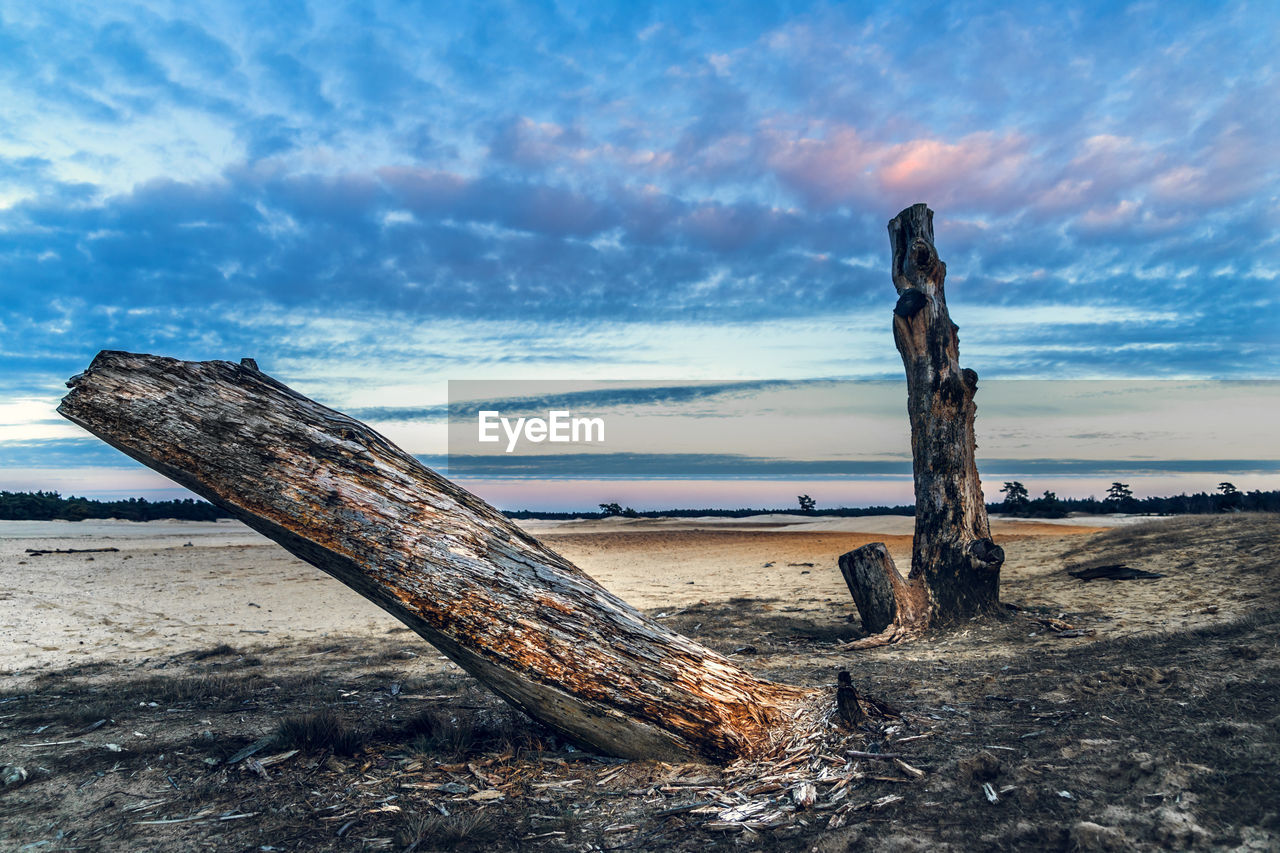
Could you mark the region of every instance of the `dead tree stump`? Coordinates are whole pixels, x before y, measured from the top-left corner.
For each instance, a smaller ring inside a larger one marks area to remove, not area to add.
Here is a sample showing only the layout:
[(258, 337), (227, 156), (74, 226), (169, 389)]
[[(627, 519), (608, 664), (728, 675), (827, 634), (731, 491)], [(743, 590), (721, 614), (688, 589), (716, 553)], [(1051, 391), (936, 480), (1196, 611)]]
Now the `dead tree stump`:
[(864, 628), (868, 633), (877, 634), (887, 629), (897, 618), (897, 607), (893, 577), (899, 582), (903, 582), (884, 544), (880, 543), (871, 543), (839, 557), (839, 567), (853, 596)]
[[(876, 635), (858, 643), (872, 645), (900, 638), (930, 625), (942, 625), (998, 609), (999, 572), (1005, 552), (990, 539), (989, 523), (975, 459), (974, 416), (977, 373), (959, 366), (957, 326), (949, 319), (944, 288), (946, 269), (934, 246), (933, 213), (925, 204), (915, 204), (890, 221), (888, 228), (892, 253), (891, 276), (899, 297), (893, 313), (894, 340), (904, 363), (908, 389), (908, 413), (911, 426), (916, 513), (911, 568), (907, 578), (902, 579), (883, 544), (869, 545), (841, 557), (841, 567), (868, 631)], [(886, 590), (892, 590), (893, 608), (884, 603)]]

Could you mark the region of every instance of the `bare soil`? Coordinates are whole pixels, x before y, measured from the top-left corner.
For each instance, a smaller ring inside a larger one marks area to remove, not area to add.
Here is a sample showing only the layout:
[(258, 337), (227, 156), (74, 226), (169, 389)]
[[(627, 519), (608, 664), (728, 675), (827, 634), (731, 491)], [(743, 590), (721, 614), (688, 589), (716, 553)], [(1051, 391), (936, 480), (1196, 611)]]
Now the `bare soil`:
[[(902, 721), (863, 742), (863, 751), (897, 753), (925, 774), (918, 780), (888, 761), (867, 760), (843, 795), (820, 789), (817, 802), (769, 830), (710, 828), (733, 803), (718, 767), (621, 761), (576, 748), (512, 711), (412, 634), (396, 625), (317, 636), (228, 635), (229, 641), (139, 658), (42, 659), (5, 677), (0, 695), (0, 764), (24, 768), (27, 778), (0, 791), (0, 849), (11, 850), (794, 850), (1276, 850), (1280, 844), (1280, 599), (1276, 553), (1280, 517), (1183, 518), (1078, 535), (1009, 535), (1003, 598), (1017, 609), (899, 646), (862, 652), (840, 651), (839, 643), (859, 635), (855, 611), (834, 567), (834, 555), (862, 543), (858, 537), (825, 533), (678, 531), (546, 535), (547, 541), (603, 579), (626, 568), (651, 576), (654, 597), (641, 603), (653, 615), (771, 678), (834, 690), (836, 672), (849, 669), (859, 690), (897, 705)], [(1071, 568), (1118, 562), (1166, 575), (1158, 580), (1082, 582), (1065, 574)], [(736, 560), (746, 594), (724, 595), (731, 577), (709, 584), (705, 571), (730, 571)], [(1063, 639), (1039, 619), (1059, 619), (1095, 634)], [(902, 564), (909, 541), (890, 545)]]

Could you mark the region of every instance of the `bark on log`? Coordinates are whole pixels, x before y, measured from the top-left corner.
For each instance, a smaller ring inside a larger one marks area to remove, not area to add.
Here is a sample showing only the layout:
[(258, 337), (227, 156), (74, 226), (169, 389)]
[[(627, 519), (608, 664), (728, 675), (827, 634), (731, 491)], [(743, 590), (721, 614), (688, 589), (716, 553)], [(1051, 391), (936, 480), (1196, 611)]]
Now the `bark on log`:
[[(853, 557), (868, 547), (847, 555), (851, 564), (861, 564), (866, 579), (853, 578), (869, 601), (881, 596), (886, 586), (895, 591), (895, 626), (939, 625), (998, 610), (999, 572), (1005, 552), (992, 541), (975, 458), (974, 417), (977, 373), (959, 367), (957, 326), (949, 319), (944, 290), (946, 267), (934, 246), (933, 213), (924, 203), (903, 210), (888, 226), (892, 255), (891, 277), (899, 296), (893, 315), (894, 340), (904, 363), (908, 387), (908, 412), (911, 426), (916, 513), (911, 569), (904, 583), (886, 551), (875, 560)], [(904, 602), (922, 594), (925, 608), (904, 607)], [(875, 618), (867, 627), (877, 625), (886, 608), (872, 607)], [(882, 579), (870, 579), (878, 561)]]
[(206, 498), (384, 608), (507, 701), (556, 730), (617, 756), (673, 760), (726, 759), (752, 754), (813, 693), (755, 677), (716, 653), (646, 618), (480, 499), (447, 481), (365, 425), (294, 392), (247, 363), (185, 361), (104, 350), (84, 373), (72, 379), (58, 412), (129, 455)]

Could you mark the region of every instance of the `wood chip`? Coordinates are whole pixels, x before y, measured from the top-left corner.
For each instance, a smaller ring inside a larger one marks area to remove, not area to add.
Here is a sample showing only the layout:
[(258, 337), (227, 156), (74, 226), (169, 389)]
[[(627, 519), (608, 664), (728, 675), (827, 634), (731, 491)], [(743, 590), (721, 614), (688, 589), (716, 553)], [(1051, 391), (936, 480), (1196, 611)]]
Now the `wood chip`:
[(904, 797), (897, 795), (887, 795), (876, 800), (869, 804), (872, 811), (879, 811), (895, 803), (902, 801)]
[(294, 749), (286, 752), (263, 758), (257, 760), (258, 764), (265, 768), (284, 762), (298, 754), (299, 750)]
[(922, 778), (926, 775), (924, 771), (914, 767), (908, 764), (903, 760), (895, 758), (894, 761), (895, 765), (904, 772), (916, 779)]
[(817, 798), (817, 791), (815, 785), (809, 782), (802, 782), (791, 789), (791, 794), (793, 802), (800, 808), (804, 809), (812, 807)]

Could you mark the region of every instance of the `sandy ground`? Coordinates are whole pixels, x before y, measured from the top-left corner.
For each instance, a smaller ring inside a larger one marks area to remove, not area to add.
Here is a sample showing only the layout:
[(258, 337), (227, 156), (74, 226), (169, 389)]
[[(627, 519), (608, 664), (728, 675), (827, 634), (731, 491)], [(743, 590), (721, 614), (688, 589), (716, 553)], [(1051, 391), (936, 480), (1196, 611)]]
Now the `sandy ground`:
[[(542, 536), (647, 613), (766, 678), (832, 692), (837, 671), (850, 670), (860, 694), (888, 700), (901, 711), (850, 733), (812, 807), (796, 808), (793, 794), (754, 780), (743, 795), (731, 768), (611, 759), (573, 745), (510, 708), (392, 619), (330, 579), (235, 524), (0, 524), (0, 654), (0, 770), (26, 776), (0, 790), (0, 850), (279, 851), (420, 850), (701, 853), (714, 850), (907, 851), (1259, 851), (1280, 849), (1280, 784), (1274, 771), (1280, 751), (1280, 589), (1275, 552), (1280, 516), (1243, 515), (1150, 520), (1069, 518), (1064, 524), (996, 520), (995, 536), (1008, 550), (1001, 597), (1018, 610), (934, 631), (905, 645), (851, 652), (840, 642), (861, 635), (854, 606), (834, 564), (839, 552), (881, 538), (905, 564), (909, 519), (778, 519), (529, 524)], [(1157, 580), (1084, 583), (1066, 573), (1073, 567), (1112, 563), (1163, 573)], [(747, 797), (784, 811), (773, 827), (735, 833), (722, 825)], [(118, 552), (30, 556), (25, 548), (118, 547)], [(1052, 635), (1044, 618), (1061, 618), (1093, 634)], [(899, 752), (913, 770), (864, 756)]]
[[(237, 522), (5, 522), (0, 522), (0, 630), (7, 640), (0, 648), (0, 670), (12, 676), (36, 668), (87, 661), (125, 662), (227, 643), (284, 642), (336, 635), (382, 635), (400, 625), (383, 611)], [(780, 599), (807, 611), (853, 606), (835, 563), (840, 554), (871, 541), (885, 541), (901, 567), (909, 565), (911, 517), (816, 518), (783, 515), (732, 519), (616, 519), (566, 522), (531, 520), (523, 524), (627, 601), (642, 609), (679, 609), (700, 602), (722, 602), (740, 598)], [(1064, 519), (1061, 523), (995, 519), (992, 530), (1011, 554), (1005, 584), (1016, 593), (1023, 575), (1033, 576), (1042, 555), (1057, 550), (1066, 539), (1139, 519), (1113, 516)], [(118, 552), (28, 555), (27, 549), (84, 549), (117, 548)]]

